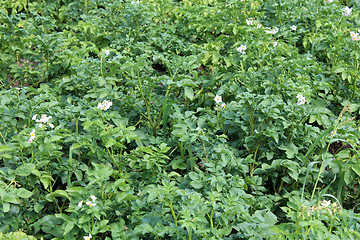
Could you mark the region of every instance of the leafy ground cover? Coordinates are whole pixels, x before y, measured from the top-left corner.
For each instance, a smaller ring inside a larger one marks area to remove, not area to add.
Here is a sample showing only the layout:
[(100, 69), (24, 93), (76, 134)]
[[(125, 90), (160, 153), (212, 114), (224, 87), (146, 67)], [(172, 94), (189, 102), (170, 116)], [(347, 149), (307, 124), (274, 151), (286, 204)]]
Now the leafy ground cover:
[(0, 7), (0, 69), (0, 107), (2, 115), (0, 119), (0, 239), (34, 238), (43, 239), (360, 239), (359, 188), (360, 165), (358, 152), (359, 132), (360, 3), (354, 0), (262, 0), (221, 1), (209, 0), (178, 1), (60, 0), (2, 0)]

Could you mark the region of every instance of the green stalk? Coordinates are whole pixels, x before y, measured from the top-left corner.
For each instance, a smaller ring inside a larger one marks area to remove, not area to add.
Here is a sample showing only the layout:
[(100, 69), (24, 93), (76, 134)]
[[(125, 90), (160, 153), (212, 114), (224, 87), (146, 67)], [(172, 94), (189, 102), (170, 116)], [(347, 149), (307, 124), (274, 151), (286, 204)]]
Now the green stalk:
[[(5, 145), (6, 143), (6, 139), (5, 138), (7, 134), (7, 131), (4, 137), (3, 135), (0, 131), (0, 135)], [(29, 123), (29, 125), (30, 125), (30, 124)]]
[(212, 209), (210, 215), (208, 215), (208, 216), (210, 220), (210, 224), (211, 228), (215, 228), (214, 227), (213, 219), (214, 209)]
[(4, 190), (6, 191), (13, 183), (17, 183), (13, 180), (15, 179), (11, 180), (11, 181)]
[(306, 238), (308, 236), (310, 229), (310, 227), (307, 227), (305, 231)]
[[(332, 133), (329, 143), (327, 145), (325, 153), (323, 154), (322, 161), (318, 175), (312, 192), (311, 198), (312, 200), (316, 190), (316, 188), (320, 178), (320, 176), (324, 167), (325, 163), (325, 156), (326, 154), (329, 150), (330, 145), (332, 140), (334, 136)], [(339, 125), (338, 124), (344, 113), (349, 110), (349, 102), (342, 110), (339, 115), (334, 128), (333, 130), (335, 133), (338, 127), (351, 120), (348, 120), (344, 122)]]
[[(253, 178), (253, 172), (255, 169), (255, 163), (250, 163), (250, 174), (249, 172), (251, 178), (252, 176)], [(256, 158), (258, 150), (260, 146), (260, 145), (259, 143), (255, 151), (254, 156), (254, 160), (256, 163)]]
[(149, 102), (145, 96), (143, 91), (141, 81), (138, 72), (137, 77), (138, 75), (138, 84), (140, 92), (145, 103), (147, 114), (147, 118), (153, 130), (153, 133), (156, 138), (157, 135), (157, 131), (156, 127), (158, 127), (154, 123), (152, 119), (151, 114), (149, 103)]
[(101, 75), (104, 79), (103, 68), (103, 59), (100, 53), (101, 68), (100, 71), (101, 69)]
[(76, 120), (76, 133), (78, 134), (79, 133), (78, 124), (79, 122), (77, 117)]
[(121, 171), (121, 167), (119, 165), (116, 161), (113, 155), (113, 151), (112, 148), (110, 152), (110, 148), (107, 148), (107, 150), (110, 156), (114, 163), (114, 165), (116, 165), (119, 171)]
[(85, 13), (87, 16), (88, 12), (88, 4), (87, 0), (85, 0)]
[(201, 138), (202, 145), (204, 149), (205, 159), (205, 163), (209, 162), (208, 161), (208, 156), (205, 145), (203, 140)]
[(315, 193), (318, 182), (320, 178), (320, 176), (324, 167), (325, 163), (325, 156), (328, 151), (330, 146), (331, 140), (330, 140), (328, 144), (326, 150), (324, 155), (323, 153), (323, 158), (320, 168), (315, 184), (312, 192), (311, 199), (312, 200)]
[(172, 202), (168, 202), (168, 204), (170, 208), (174, 221), (176, 228), (178, 226), (177, 223), (177, 218), (174, 210), (172, 206)]

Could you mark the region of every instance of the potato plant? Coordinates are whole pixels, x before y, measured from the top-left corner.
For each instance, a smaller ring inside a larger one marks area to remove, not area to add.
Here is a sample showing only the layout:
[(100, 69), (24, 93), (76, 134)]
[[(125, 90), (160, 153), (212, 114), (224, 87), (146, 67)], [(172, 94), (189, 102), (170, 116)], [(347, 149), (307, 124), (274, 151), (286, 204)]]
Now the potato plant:
[(0, 179), (0, 239), (190, 239), (292, 239), (360, 239), (359, 190), (360, 164), (359, 160), (360, 54), (360, 3), (355, 0), (147, 0), (80, 0), (1, 0), (0, 7)]

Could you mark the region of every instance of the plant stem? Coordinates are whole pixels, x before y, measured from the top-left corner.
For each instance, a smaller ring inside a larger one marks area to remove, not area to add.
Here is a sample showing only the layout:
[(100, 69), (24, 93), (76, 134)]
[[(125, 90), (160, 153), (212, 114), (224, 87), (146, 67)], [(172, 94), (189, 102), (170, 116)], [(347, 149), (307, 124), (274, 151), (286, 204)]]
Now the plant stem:
[(0, 131), (0, 135), (5, 145), (6, 143), (6, 139), (5, 138), (7, 134), (7, 131), (4, 137), (3, 135)]
[(168, 202), (168, 204), (170, 208), (174, 221), (176, 228), (178, 226), (177, 223), (177, 219), (174, 209), (173, 210), (172, 202)]
[[(323, 153), (322, 157), (322, 161), (318, 175), (313, 189), (312, 194), (310, 199), (312, 200), (314, 196), (318, 182), (319, 182), (320, 176), (323, 170), (325, 163), (325, 156), (328, 151), (329, 151), (329, 146), (330, 148), (331, 141), (333, 138), (333, 133), (331, 137), (331, 138), (328, 144), (327, 145), (325, 153)], [(333, 131), (336, 132), (337, 128), (336, 126)]]
[[(153, 131), (154, 136), (156, 137), (157, 135), (157, 124), (154, 123), (152, 118), (151, 115), (151, 111), (149, 103), (148, 98), (145, 97), (142, 87), (142, 84), (140, 78), (139, 73), (137, 73), (138, 80), (138, 84), (140, 92), (145, 104), (147, 113), (147, 119), (149, 122)], [(149, 97), (150, 99), (150, 96)]]
[(103, 59), (100, 53), (100, 59), (101, 67), (100, 71), (101, 69), (101, 75), (104, 79), (103, 68)]
[[(252, 176), (253, 178), (253, 172), (255, 168), (255, 163), (250, 163), (250, 174), (249, 172), (251, 178)], [(255, 151), (254, 156), (254, 160), (256, 163), (256, 158), (258, 150), (260, 146), (260, 145), (259, 143)]]
[(203, 140), (201, 138), (203, 148), (204, 148), (205, 159), (205, 163), (209, 162), (208, 161), (208, 156), (205, 145)]
[(210, 225), (212, 229), (214, 227), (213, 220), (214, 209), (212, 209), (210, 215), (208, 215), (208, 216), (210, 220)]

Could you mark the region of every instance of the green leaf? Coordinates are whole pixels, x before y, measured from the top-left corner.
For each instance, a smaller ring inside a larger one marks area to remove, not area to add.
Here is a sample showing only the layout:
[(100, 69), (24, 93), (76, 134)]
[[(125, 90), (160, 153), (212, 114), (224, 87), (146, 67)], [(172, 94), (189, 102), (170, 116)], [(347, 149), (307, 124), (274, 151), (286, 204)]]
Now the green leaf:
[(121, 193), (116, 195), (116, 201), (120, 203), (125, 202), (123, 201), (133, 200), (137, 198), (137, 197), (131, 194), (129, 194), (126, 192), (121, 192)]
[(346, 185), (348, 185), (354, 180), (355, 176), (355, 175), (354, 171), (349, 170), (345, 172), (344, 175), (344, 180)]
[(91, 216), (89, 215), (82, 215), (79, 219), (78, 223), (79, 222), (81, 224), (87, 222), (91, 219)]
[(34, 205), (34, 210), (36, 213), (40, 213), (40, 211), (44, 208), (44, 204), (42, 204), (38, 202), (37, 201)]
[(3, 205), (3, 212), (6, 213), (10, 211), (10, 204), (7, 202), (5, 202), (1, 205)]
[(147, 223), (143, 223), (139, 225), (134, 229), (135, 232), (139, 232), (143, 234), (150, 233), (153, 231), (153, 227), (149, 224)]
[(55, 181), (54, 180), (51, 176), (46, 174), (47, 175), (41, 175), (40, 180), (43, 185), (45, 189), (47, 189), (51, 182), (51, 181)]
[(279, 146), (279, 149), (284, 150), (286, 154), (286, 156), (290, 159), (294, 158), (295, 155), (298, 154), (298, 148), (292, 143), (287, 143), (289, 144)]
[(12, 151), (14, 150), (10, 147), (6, 145), (0, 145), (0, 153), (7, 151)]
[(68, 199), (70, 198), (67, 192), (63, 190), (57, 190), (52, 193), (48, 194), (49, 197), (63, 197)]
[(202, 189), (203, 188), (203, 184), (201, 182), (197, 181), (191, 181), (190, 184), (193, 188), (198, 189)]
[(71, 231), (75, 225), (75, 223), (73, 222), (67, 222), (67, 223), (64, 229), (64, 233), (63, 234), (65, 235)]
[(21, 202), (21, 200), (16, 196), (12, 194), (6, 193), (8, 194), (3, 195), (2, 198), (3, 202), (7, 202), (16, 204), (20, 204)]
[(79, 198), (86, 193), (87, 190), (83, 187), (68, 187), (66, 191), (68, 192), (69, 196), (75, 197), (79, 197)]
[(6, 95), (2, 95), (1, 98), (1, 105), (3, 106), (10, 102), (11, 102), (11, 98), (10, 98)]
[(28, 190), (23, 188), (20, 188), (15, 191), (17, 192), (15, 192), (18, 197), (23, 198), (27, 198), (31, 197), (33, 193)]
[(110, 148), (111, 147), (117, 143), (116, 140), (112, 139), (114, 138), (109, 137), (105, 145), (106, 148)]
[(22, 165), (21, 165), (15, 170), (15, 174), (19, 176), (27, 176), (31, 174), (35, 169), (35, 165), (31, 163), (26, 163)]
[(194, 98), (194, 93), (193, 88), (189, 87), (185, 87), (184, 92), (185, 96), (191, 100), (195, 99)]
[(171, 104), (167, 104), (166, 100), (164, 98), (163, 107), (163, 131), (165, 131), (167, 126), (169, 114), (170, 114), (171, 106), (172, 106)]
[(355, 164), (351, 166), (351, 168), (359, 177), (360, 175), (360, 166), (357, 164)]

